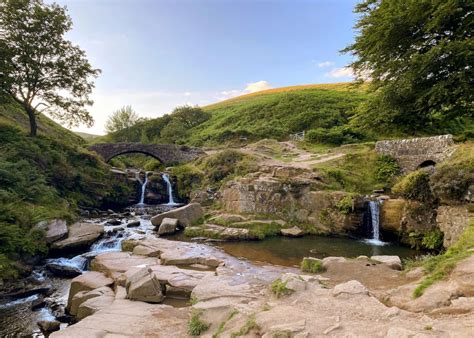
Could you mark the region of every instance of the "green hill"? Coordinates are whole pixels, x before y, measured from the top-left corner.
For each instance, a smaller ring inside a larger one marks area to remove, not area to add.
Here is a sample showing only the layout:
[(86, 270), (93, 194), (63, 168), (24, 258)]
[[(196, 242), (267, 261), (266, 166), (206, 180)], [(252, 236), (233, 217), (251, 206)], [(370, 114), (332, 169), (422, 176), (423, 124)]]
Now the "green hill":
[(272, 138), (280, 140), (287, 139), (291, 133), (320, 128), (326, 130), (337, 128), (337, 133), (341, 134), (348, 142), (358, 139), (357, 133), (346, 126), (349, 120), (353, 115), (357, 106), (364, 101), (367, 95), (363, 89), (353, 89), (348, 82), (339, 84), (307, 85), (280, 88), (244, 95), (201, 108), (210, 115), (205, 122), (191, 128), (180, 127), (173, 119), (173, 114), (139, 123), (131, 128), (114, 133), (100, 140), (103, 141), (172, 142), (201, 146), (205, 145), (214, 146), (242, 140), (251, 141), (267, 138)]
[[(71, 131), (61, 126), (46, 116), (41, 114), (37, 117), (38, 129), (38, 134), (51, 137), (72, 144), (83, 144), (84, 140), (83, 138)], [(22, 107), (15, 103), (9, 102), (0, 102), (0, 124), (17, 127), (26, 132), (29, 132), (29, 122), (27, 114)]]

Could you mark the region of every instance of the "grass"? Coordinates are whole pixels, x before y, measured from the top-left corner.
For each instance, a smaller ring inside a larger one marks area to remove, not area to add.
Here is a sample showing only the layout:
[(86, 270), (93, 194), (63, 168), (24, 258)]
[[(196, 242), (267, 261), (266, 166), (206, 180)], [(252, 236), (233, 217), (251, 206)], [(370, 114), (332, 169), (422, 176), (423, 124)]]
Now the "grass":
[(257, 323), (256, 322), (255, 315), (253, 315), (249, 317), (249, 318), (246, 322), (239, 330), (239, 331), (231, 333), (231, 338), (235, 338), (237, 337), (244, 336), (250, 333), (250, 331), (259, 329), (259, 327)]
[(413, 297), (416, 298), (421, 296), (425, 290), (436, 282), (446, 278), (455, 267), (457, 263), (473, 254), (474, 254), (474, 222), (471, 222), (458, 241), (444, 253), (440, 255), (428, 257), (423, 263), (423, 267), (427, 274), (423, 280), (413, 292)]
[(209, 324), (201, 320), (202, 311), (201, 311), (194, 309), (192, 311), (190, 320), (188, 322), (188, 333), (192, 336), (198, 336), (208, 330), (209, 326)]
[(239, 313), (239, 311), (235, 309), (233, 309), (227, 318), (222, 322), (220, 324), (218, 327), (217, 331), (212, 335), (212, 338), (217, 338), (224, 332), (225, 326), (233, 317)]
[(323, 264), (322, 266), (322, 261), (318, 259), (310, 257), (304, 257), (301, 263), (301, 269), (303, 272), (316, 273), (324, 271)]
[(271, 283), (270, 288), (273, 294), (278, 298), (280, 298), (282, 296), (288, 295), (292, 293), (294, 291), (287, 287), (287, 282), (282, 281), (279, 277), (278, 279), (277, 279)]

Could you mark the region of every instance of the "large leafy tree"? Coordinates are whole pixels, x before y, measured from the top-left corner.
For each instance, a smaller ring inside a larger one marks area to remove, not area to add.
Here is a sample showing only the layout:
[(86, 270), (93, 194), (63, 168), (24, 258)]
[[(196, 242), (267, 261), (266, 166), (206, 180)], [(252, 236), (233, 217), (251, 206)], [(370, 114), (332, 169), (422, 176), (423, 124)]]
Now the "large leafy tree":
[(99, 74), (100, 70), (92, 68), (86, 57), (85, 52), (65, 39), (64, 35), (72, 28), (72, 22), (65, 9), (56, 4), (47, 5), (40, 0), (0, 0), (0, 92), (9, 96), (23, 106), (29, 117), (30, 125), (30, 132), (33, 137), (37, 134), (37, 115), (45, 111), (51, 116), (71, 126), (81, 123), (92, 125), (93, 121), (92, 117), (85, 107), (93, 103), (89, 97), (94, 86), (93, 79)]
[(121, 130), (129, 128), (138, 122), (142, 120), (134, 110), (131, 106), (125, 106), (114, 112), (109, 116), (107, 122), (106, 120), (105, 128), (108, 133), (112, 133)]
[(356, 6), (355, 11), (360, 17), (356, 25), (358, 33), (354, 42), (343, 51), (351, 53), (355, 56), (355, 60), (351, 65), (360, 81), (370, 77), (370, 88), (373, 93), (372, 99), (365, 105), (359, 119), (363, 124), (378, 127), (388, 124), (395, 125), (407, 132), (414, 132), (421, 129), (437, 129), (441, 125), (466, 116), (473, 117), (474, 53), (474, 42), (472, 36), (474, 28), (474, 2), (466, 0), (365, 0)]

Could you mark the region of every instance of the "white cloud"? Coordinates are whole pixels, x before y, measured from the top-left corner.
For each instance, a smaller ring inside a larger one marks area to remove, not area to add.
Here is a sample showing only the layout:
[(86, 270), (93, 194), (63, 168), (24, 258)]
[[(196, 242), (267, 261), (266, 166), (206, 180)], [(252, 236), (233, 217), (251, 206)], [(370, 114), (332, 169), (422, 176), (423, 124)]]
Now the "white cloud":
[(350, 78), (354, 77), (354, 73), (351, 67), (344, 67), (340, 68), (335, 68), (325, 74), (327, 77), (338, 78), (350, 77)]
[(260, 81), (252, 83), (248, 83), (245, 88), (244, 92), (247, 93), (252, 93), (264, 90), (270, 89), (272, 88), (268, 82), (263, 80), (261, 81)]
[(335, 64), (333, 61), (323, 61), (325, 62), (321, 62), (317, 63), (317, 66), (320, 68), (324, 68), (329, 67)]

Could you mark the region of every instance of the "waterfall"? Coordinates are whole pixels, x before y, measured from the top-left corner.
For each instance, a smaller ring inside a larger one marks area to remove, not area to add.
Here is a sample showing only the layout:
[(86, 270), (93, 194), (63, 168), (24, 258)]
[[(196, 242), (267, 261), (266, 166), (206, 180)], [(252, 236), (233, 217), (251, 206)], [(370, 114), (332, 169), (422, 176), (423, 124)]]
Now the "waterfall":
[(165, 172), (164, 174), (163, 172), (162, 177), (165, 182), (167, 186), (167, 190), (169, 198), (167, 205), (177, 205), (177, 203), (175, 203), (173, 196), (173, 192), (172, 185), (169, 179), (169, 177)]
[(365, 241), (369, 244), (376, 245), (383, 245), (387, 244), (383, 242), (380, 239), (380, 204), (381, 202), (377, 200), (373, 201), (369, 201), (369, 205), (370, 217), (372, 234), (372, 238)]
[(145, 179), (143, 183), (142, 184), (141, 191), (141, 195), (140, 200), (138, 204), (141, 205), (145, 204), (144, 203), (145, 194), (146, 190), (146, 186), (148, 182), (148, 174), (149, 173), (145, 172)]

